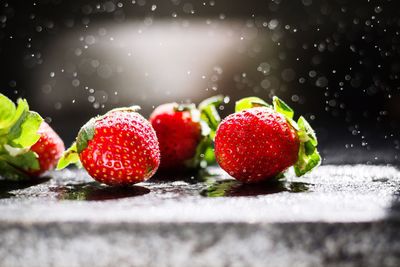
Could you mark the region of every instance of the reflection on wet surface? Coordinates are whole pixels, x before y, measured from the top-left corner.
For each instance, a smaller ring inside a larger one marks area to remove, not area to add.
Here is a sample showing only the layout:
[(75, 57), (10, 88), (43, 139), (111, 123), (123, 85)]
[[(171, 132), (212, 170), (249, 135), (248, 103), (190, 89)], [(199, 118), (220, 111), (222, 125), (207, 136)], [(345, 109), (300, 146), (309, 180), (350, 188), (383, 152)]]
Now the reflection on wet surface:
[(44, 183), (50, 180), (52, 178), (50, 177), (44, 176), (44, 177), (32, 179), (33, 180), (21, 181), (16, 181), (0, 180), (0, 199), (6, 198), (10, 198), (14, 196), (16, 196), (12, 193), (10, 193), (10, 191), (23, 189)]
[(215, 174), (211, 174), (207, 169), (201, 169), (199, 170), (174, 171), (164, 171), (162, 170), (157, 172), (155, 176), (150, 179), (150, 182), (158, 183), (159, 182), (167, 182), (182, 181), (191, 184), (195, 184), (204, 182), (210, 177), (217, 176), (219, 176)]
[(75, 200), (98, 201), (109, 200), (140, 196), (147, 194), (151, 191), (147, 188), (142, 186), (116, 187), (112, 187), (100, 184), (96, 182), (88, 182), (90, 183), (74, 184), (67, 184), (61, 187), (52, 188), (51, 191), (55, 192), (58, 194), (57, 198), (61, 200)]
[(283, 192), (293, 192), (291, 193), (307, 192), (311, 184), (299, 182), (292, 182), (276, 180), (262, 183), (252, 184), (245, 184), (235, 180), (224, 180), (220, 181), (216, 181), (210, 184), (208, 187), (201, 191), (201, 196), (212, 197), (237, 197), (252, 196), (265, 195)]

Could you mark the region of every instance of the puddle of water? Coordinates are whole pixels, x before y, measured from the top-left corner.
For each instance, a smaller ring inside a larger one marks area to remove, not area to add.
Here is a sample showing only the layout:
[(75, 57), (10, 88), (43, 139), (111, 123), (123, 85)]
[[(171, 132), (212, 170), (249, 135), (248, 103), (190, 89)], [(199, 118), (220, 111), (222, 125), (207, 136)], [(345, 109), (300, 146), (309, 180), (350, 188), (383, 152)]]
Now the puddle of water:
[(299, 182), (277, 181), (270, 181), (262, 183), (252, 184), (245, 184), (235, 180), (223, 180), (221, 181), (216, 181), (212, 183), (206, 188), (201, 191), (200, 195), (207, 197), (238, 197), (253, 196), (273, 194), (283, 192), (289, 192), (293, 193), (306, 192), (308, 191), (311, 184)]
[(133, 197), (144, 195), (149, 193), (150, 191), (148, 188), (140, 186), (120, 187), (113, 187), (102, 185), (96, 182), (89, 182), (91, 183), (73, 184), (68, 184), (64, 186), (49, 189), (52, 191), (58, 193), (58, 199), (63, 200), (73, 200), (96, 201), (102, 201)]

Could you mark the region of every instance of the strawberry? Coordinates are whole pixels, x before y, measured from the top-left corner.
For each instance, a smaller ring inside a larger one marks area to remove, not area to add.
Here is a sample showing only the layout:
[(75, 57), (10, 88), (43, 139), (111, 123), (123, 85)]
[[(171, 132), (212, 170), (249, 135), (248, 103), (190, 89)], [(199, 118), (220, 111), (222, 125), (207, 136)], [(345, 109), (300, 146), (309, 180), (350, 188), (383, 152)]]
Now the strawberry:
[(180, 170), (185, 167), (194, 168), (207, 165), (207, 160), (212, 162), (212, 152), (210, 154), (212, 137), (220, 120), (216, 108), (222, 101), (221, 95), (204, 100), (197, 109), (194, 104), (185, 104), (169, 103), (158, 106), (152, 113), (149, 120), (154, 128), (156, 132), (160, 145), (161, 159), (160, 169), (167, 170)]
[(176, 103), (167, 103), (169, 104), (164, 104), (156, 108), (151, 115), (149, 120), (156, 132), (160, 144), (161, 160), (160, 168), (167, 169), (182, 167), (185, 161), (195, 157), (196, 149), (201, 139), (201, 128), (200, 121), (193, 118), (191, 114), (190, 110), (182, 108)]
[(293, 165), (297, 176), (301, 176), (320, 164), (320, 157), (316, 149), (317, 144), (317, 140), (314, 132), (303, 116), (296, 123), (293, 119), (294, 112), (290, 107), (277, 97), (273, 97), (273, 108), (262, 100), (254, 97), (250, 97), (241, 100), (236, 103), (236, 113), (230, 115), (221, 122), (217, 130), (215, 138), (215, 153), (217, 161), (221, 167), (233, 177), (243, 182), (257, 182), (267, 180), (281, 175), (288, 168)]
[(37, 170), (30, 170), (28, 171), (31, 175), (38, 176), (49, 170), (53, 169), (57, 164), (57, 163), (65, 149), (64, 144), (62, 140), (58, 135), (46, 122), (42, 122), (38, 131), (36, 132), (40, 135), (40, 139), (32, 146), (30, 150), (34, 152), (38, 155), (39, 164), (40, 168)]
[(156, 134), (150, 123), (137, 112), (138, 106), (129, 108), (120, 108), (112, 110), (102, 116), (97, 117), (90, 120), (83, 126), (79, 132), (75, 143), (65, 152), (58, 165), (58, 169), (62, 169), (70, 163), (79, 161), (91, 176), (96, 180), (102, 183), (110, 185), (129, 185), (144, 181), (154, 175), (160, 163), (160, 153)]
[(9, 99), (0, 93), (0, 176), (7, 179), (16, 180), (28, 179), (32, 177), (40, 175), (54, 167), (64, 148), (64, 144), (60, 138), (41, 117), (38, 113), (29, 110), (28, 102), (22, 98), (17, 101), (17, 106)]

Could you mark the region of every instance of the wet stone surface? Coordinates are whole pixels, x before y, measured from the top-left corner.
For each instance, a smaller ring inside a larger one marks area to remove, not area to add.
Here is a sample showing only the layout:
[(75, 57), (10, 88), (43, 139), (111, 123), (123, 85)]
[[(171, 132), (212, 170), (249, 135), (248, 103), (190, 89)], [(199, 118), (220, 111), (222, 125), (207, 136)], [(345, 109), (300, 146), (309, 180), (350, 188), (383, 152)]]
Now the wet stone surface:
[(95, 182), (82, 170), (68, 170), (52, 173), (48, 176), (32, 182), (18, 183), (0, 181), (0, 266), (186, 266), (189, 260), (192, 266), (399, 266), (400, 260), (400, 169), (392, 166), (343, 166), (322, 166), (311, 174), (298, 178), (289, 173), (286, 180), (257, 184), (242, 184), (234, 180), (217, 168), (212, 168), (195, 176), (188, 174), (183, 176), (161, 175), (147, 182), (126, 188), (108, 187)]

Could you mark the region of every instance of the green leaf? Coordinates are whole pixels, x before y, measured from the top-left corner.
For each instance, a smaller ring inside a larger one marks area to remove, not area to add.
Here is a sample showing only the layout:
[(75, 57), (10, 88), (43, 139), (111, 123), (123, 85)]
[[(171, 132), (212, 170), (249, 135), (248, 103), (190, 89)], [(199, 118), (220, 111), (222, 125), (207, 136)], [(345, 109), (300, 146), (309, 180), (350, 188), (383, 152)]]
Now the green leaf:
[(59, 170), (63, 169), (69, 165), (79, 163), (80, 161), (79, 155), (77, 151), (76, 143), (75, 142), (71, 145), (70, 149), (69, 147), (66, 151), (65, 150), (62, 156), (58, 162), (57, 166), (57, 170)]
[(206, 167), (209, 163), (211, 164), (212, 162), (207, 161), (207, 156), (209, 160), (210, 158), (211, 160), (209, 153), (210, 153), (209, 149), (212, 149), (212, 141), (210, 136), (203, 136), (201, 140), (196, 149), (196, 152), (193, 158), (190, 159), (185, 162), (185, 166), (192, 169), (196, 169), (200, 167)]
[(238, 112), (243, 110), (252, 108), (257, 107), (271, 107), (271, 105), (270, 105), (263, 100), (257, 97), (246, 97), (248, 98), (244, 98), (236, 102), (235, 107), (235, 112)]
[(198, 105), (198, 107), (200, 111), (205, 107), (209, 106), (213, 106), (217, 107), (222, 104), (224, 97), (221, 95), (217, 95), (212, 97), (211, 97), (204, 100)]
[(13, 121), (16, 112), (16, 108), (14, 103), (4, 95), (0, 93), (0, 129), (4, 129), (8, 128)]
[(304, 117), (301, 116), (298, 120), (297, 124), (299, 128), (297, 132), (300, 140), (300, 146), (299, 150), (298, 159), (294, 166), (294, 169), (297, 176), (301, 176), (309, 172), (316, 167), (321, 163), (321, 158), (317, 150), (317, 146), (318, 142), (314, 131)]
[(29, 147), (21, 148), (13, 147), (7, 144), (4, 144), (4, 148), (8, 153), (10, 156), (14, 157), (22, 154), (28, 152), (30, 148)]
[(318, 142), (314, 131), (310, 125), (307, 121), (303, 116), (300, 116), (297, 123), (299, 128), (299, 137), (301, 140), (301, 141), (305, 142), (310, 140), (314, 146), (318, 146)]
[(285, 102), (278, 98), (279, 97), (274, 96), (273, 99), (273, 104), (274, 110), (280, 113), (286, 117), (286, 118), (293, 119), (294, 113), (293, 109), (288, 106)]
[(31, 111), (25, 111), (21, 116), (11, 128), (8, 134), (9, 144), (19, 147), (29, 147), (36, 143), (40, 138), (40, 134), (37, 133), (40, 126), (43, 121), (42, 117), (38, 113)]
[(1, 162), (3, 160), (5, 161), (14, 167), (18, 168), (18, 169), (27, 171), (30, 170), (34, 171), (40, 169), (39, 161), (38, 160), (38, 156), (35, 152), (29, 151), (28, 152), (15, 156), (7, 155), (3, 154), (0, 158)]
[(27, 180), (30, 178), (28, 174), (22, 171), (11, 165), (7, 162), (0, 159), (0, 177), (4, 178), (8, 180), (18, 181)]
[(209, 146), (204, 153), (204, 159), (207, 163), (207, 165), (211, 165), (215, 163), (216, 161), (215, 155), (214, 148), (213, 148), (210, 146)]
[(30, 174), (26, 171), (34, 171), (40, 168), (37, 154), (31, 151), (30, 152), (30, 147), (37, 142), (40, 136), (37, 132), (43, 120), (36, 112), (30, 111), (27, 101), (23, 99), (19, 99), (16, 106), (5, 96), (0, 94), (0, 160), (1, 164), (0, 169), (0, 175), (8, 179), (18, 180), (28, 178)]
[(200, 112), (201, 116), (201, 120), (202, 120), (207, 123), (211, 130), (215, 133), (216, 130), (218, 126), (221, 121), (221, 119), (217, 110), (218, 107), (222, 104), (223, 100), (223, 96), (221, 95), (217, 95), (204, 100), (200, 103), (198, 108)]
[(206, 166), (215, 162), (215, 157), (213, 149), (213, 140), (216, 131), (221, 119), (218, 113), (217, 108), (222, 104), (223, 100), (223, 95), (217, 95), (204, 100), (199, 104), (198, 109), (192, 107), (190, 108), (192, 120), (197, 121), (199, 117), (201, 128), (201, 139), (196, 149), (195, 155), (190, 159), (185, 162), (185, 166), (189, 168), (195, 169), (199, 168), (205, 168)]
[(304, 151), (304, 145), (300, 145), (303, 147), (299, 152), (299, 158), (295, 165), (294, 164), (294, 169), (297, 176), (301, 176), (309, 172), (316, 167), (321, 163), (321, 158), (317, 150), (313, 151), (315, 152), (310, 155), (308, 157)]
[(77, 152), (80, 153), (87, 147), (88, 143), (91, 139), (93, 139), (95, 131), (95, 126), (96, 118), (92, 118), (81, 128), (79, 132), (76, 140), (76, 144)]

